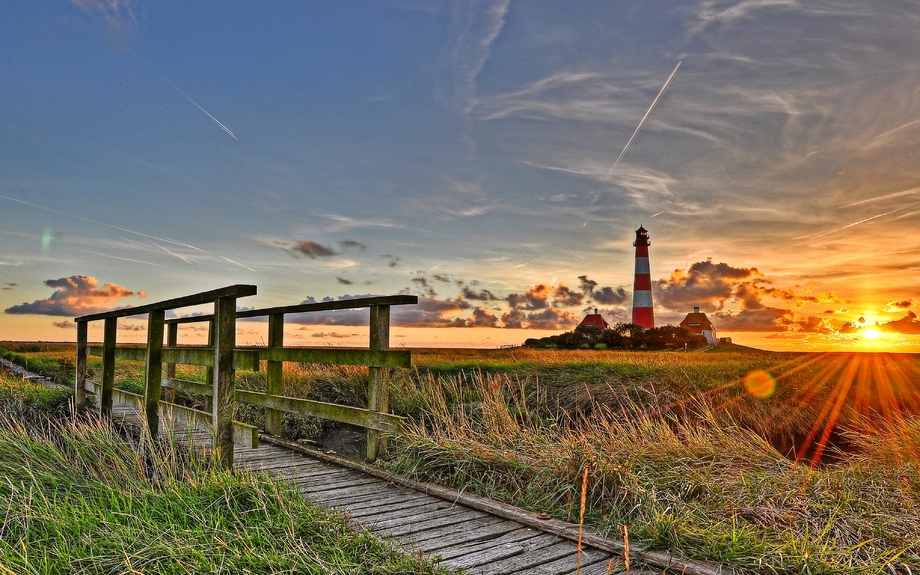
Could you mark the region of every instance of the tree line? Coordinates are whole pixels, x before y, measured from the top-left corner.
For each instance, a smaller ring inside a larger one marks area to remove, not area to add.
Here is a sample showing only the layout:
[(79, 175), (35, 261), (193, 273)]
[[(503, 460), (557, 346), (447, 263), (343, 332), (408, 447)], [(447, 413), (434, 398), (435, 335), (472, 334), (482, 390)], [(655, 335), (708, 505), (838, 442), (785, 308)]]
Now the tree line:
[(577, 327), (573, 331), (542, 338), (529, 338), (524, 343), (526, 347), (557, 349), (606, 349), (629, 350), (666, 350), (689, 349), (704, 347), (708, 342), (703, 335), (695, 334), (685, 327), (668, 325), (655, 328), (647, 328), (631, 323), (621, 323), (606, 329), (591, 325)]

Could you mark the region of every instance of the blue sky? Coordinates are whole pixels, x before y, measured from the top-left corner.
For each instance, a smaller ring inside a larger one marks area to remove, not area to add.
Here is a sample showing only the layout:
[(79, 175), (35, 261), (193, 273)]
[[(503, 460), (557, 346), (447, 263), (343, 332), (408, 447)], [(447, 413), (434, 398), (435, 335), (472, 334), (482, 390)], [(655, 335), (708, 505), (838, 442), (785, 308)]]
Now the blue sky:
[[(411, 344), (455, 342), (497, 344), (571, 328), (589, 308), (599, 307), (612, 323), (629, 319), (634, 230), (640, 222), (649, 230), (657, 322), (676, 323), (695, 305), (704, 308), (722, 332), (766, 348), (849, 349), (876, 323), (890, 347), (914, 346), (920, 239), (920, 56), (917, 45), (920, 3), (769, 0), (622, 3), (602, 2), (276, 2), (10, 1), (0, 5), (0, 310), (0, 339), (73, 339), (73, 316), (240, 283), (258, 284), (260, 294), (241, 304), (262, 307), (347, 295), (413, 293), (423, 297), (419, 308), (402, 313), (400, 337)], [(612, 175), (604, 178), (678, 61), (675, 79)], [(359, 326), (303, 326), (305, 337), (333, 334), (346, 343)]]

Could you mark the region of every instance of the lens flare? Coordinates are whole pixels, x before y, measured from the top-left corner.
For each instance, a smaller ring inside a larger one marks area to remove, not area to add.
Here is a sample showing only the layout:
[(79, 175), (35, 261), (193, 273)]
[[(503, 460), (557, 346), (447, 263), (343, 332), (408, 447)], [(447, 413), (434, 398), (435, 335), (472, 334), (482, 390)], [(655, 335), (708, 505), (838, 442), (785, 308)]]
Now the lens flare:
[(744, 387), (749, 394), (760, 399), (765, 399), (770, 397), (774, 393), (776, 385), (775, 380), (771, 374), (762, 370), (754, 370), (745, 375), (743, 382)]

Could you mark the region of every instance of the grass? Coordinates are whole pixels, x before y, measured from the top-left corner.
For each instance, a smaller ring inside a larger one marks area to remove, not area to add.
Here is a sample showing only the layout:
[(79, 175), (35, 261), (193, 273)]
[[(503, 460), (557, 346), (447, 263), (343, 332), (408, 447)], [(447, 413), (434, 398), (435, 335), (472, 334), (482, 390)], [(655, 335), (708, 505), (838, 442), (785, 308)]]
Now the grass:
[[(633, 542), (646, 547), (672, 550), (684, 556), (719, 562), (753, 573), (881, 573), (900, 565), (920, 566), (920, 424), (914, 374), (919, 363), (916, 357), (876, 356), (631, 354), (623, 358), (609, 354), (549, 352), (545, 370), (539, 370), (532, 355), (486, 355), (480, 365), (466, 355), (446, 364), (441, 356), (419, 357), (415, 389), (398, 389), (424, 401), (423, 416), (396, 440), (388, 466), (396, 472), (492, 497), (578, 523), (581, 477), (588, 470), (586, 525), (615, 536), (620, 524), (628, 526)], [(841, 443), (823, 447), (834, 456), (796, 462), (782, 455), (770, 441), (777, 434), (797, 435), (818, 443), (830, 425)], [(774, 373), (776, 388), (767, 398), (747, 393), (743, 379), (754, 370)], [(435, 367), (427, 371), (422, 366), (429, 360)]]
[[(389, 407), (412, 422), (406, 433), (392, 439), (386, 466), (398, 473), (498, 499), (579, 523), (582, 478), (587, 470), (584, 525), (616, 537), (622, 524), (636, 546), (672, 550), (686, 557), (715, 561), (752, 573), (899, 573), (920, 572), (920, 395), (920, 357), (890, 354), (777, 354), (736, 347), (714, 353), (646, 353), (605, 351), (471, 350), (414, 350), (414, 369), (393, 372)], [(366, 371), (358, 368), (285, 365), (285, 395), (361, 406), (366, 396)], [(238, 387), (264, 390), (263, 372), (238, 372)], [(292, 439), (310, 430), (287, 426)]]
[[(25, 420), (16, 402), (0, 402), (0, 514), (0, 574), (27, 573), (154, 573), (173, 574), (208, 573), (310, 573), (322, 574), (381, 573), (431, 574), (444, 572), (418, 556), (409, 556), (362, 530), (352, 530), (340, 515), (308, 504), (291, 485), (245, 472), (222, 472), (203, 455), (185, 451), (171, 440), (139, 450), (101, 420)], [(22, 396), (36, 391), (31, 388), (23, 388)], [(4, 386), (22, 383), (3, 381)]]

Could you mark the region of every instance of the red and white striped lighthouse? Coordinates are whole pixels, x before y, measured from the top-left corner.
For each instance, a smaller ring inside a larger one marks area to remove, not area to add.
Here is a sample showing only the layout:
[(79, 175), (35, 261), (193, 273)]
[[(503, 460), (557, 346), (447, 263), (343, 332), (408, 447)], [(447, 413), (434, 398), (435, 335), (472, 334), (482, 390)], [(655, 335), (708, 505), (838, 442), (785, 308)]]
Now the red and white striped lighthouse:
[(632, 323), (650, 329), (655, 327), (652, 299), (650, 267), (648, 249), (650, 243), (648, 237), (648, 231), (640, 225), (636, 232), (635, 249), (635, 273), (633, 297)]

